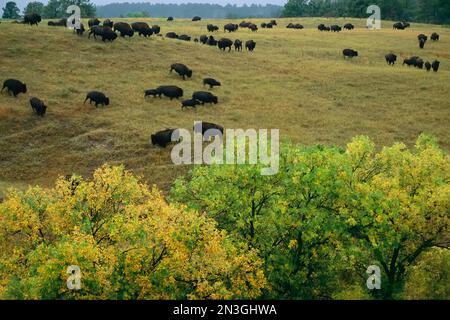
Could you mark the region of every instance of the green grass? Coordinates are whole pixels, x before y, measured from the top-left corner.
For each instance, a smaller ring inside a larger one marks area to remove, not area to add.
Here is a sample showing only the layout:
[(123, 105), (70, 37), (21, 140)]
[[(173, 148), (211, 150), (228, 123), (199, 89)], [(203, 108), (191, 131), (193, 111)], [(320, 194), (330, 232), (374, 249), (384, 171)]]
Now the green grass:
[[(167, 190), (175, 177), (186, 172), (188, 168), (171, 165), (169, 151), (149, 146), (149, 136), (156, 131), (170, 127), (191, 128), (195, 119), (214, 122), (229, 128), (280, 128), (281, 138), (308, 145), (317, 143), (343, 145), (356, 135), (369, 135), (380, 147), (398, 141), (412, 145), (421, 131), (434, 134), (443, 148), (450, 150), (450, 29), (435, 25), (413, 24), (411, 29), (400, 31), (391, 30), (392, 22), (383, 22), (383, 30), (371, 31), (364, 28), (365, 20), (349, 19), (309, 19), (278, 19), (279, 26), (274, 29), (260, 29), (256, 34), (246, 29), (231, 34), (216, 33), (215, 37), (239, 38), (244, 41), (254, 39), (258, 44), (254, 52), (224, 53), (215, 48), (199, 44), (157, 37), (121, 39), (109, 44), (77, 36), (65, 28), (47, 26), (47, 20), (37, 27), (5, 23), (0, 24), (0, 79), (17, 78), (27, 83), (28, 93), (15, 99), (5, 94), (0, 95), (0, 197), (7, 187), (31, 184), (51, 185), (56, 177), (74, 172), (86, 176), (103, 163), (123, 163), (150, 183), (154, 183)], [(222, 81), (222, 87), (212, 90), (219, 96), (220, 104), (181, 111), (179, 102), (166, 99), (143, 99), (143, 90), (165, 84), (180, 85), (185, 91), (185, 97), (202, 88), (201, 80), (208, 75)], [(206, 32), (206, 24), (213, 23), (222, 27), (228, 20), (206, 20), (196, 23), (186, 20), (167, 22), (162, 19), (138, 19), (160, 24), (163, 34), (172, 31), (198, 37)], [(426, 60), (441, 60), (441, 70), (437, 73), (400, 66), (403, 58), (418, 54)], [(104, 109), (82, 104), (86, 93), (92, 90), (104, 91), (110, 98), (112, 104)], [(347, 21), (353, 22), (358, 29), (339, 33), (320, 33), (315, 27), (320, 23), (343, 25)], [(41, 119), (32, 114), (28, 100), (32, 95), (43, 99), (49, 107), (46, 117)], [(184, 81), (175, 74), (169, 74), (169, 65), (175, 62), (184, 63), (195, 71), (192, 79)], [(439, 32), (442, 41), (434, 43), (428, 42), (424, 51), (418, 48), (417, 34)], [(392, 51), (399, 56), (400, 64), (390, 68), (384, 61), (384, 55)], [(359, 50), (360, 57), (345, 61), (341, 55), (344, 48)], [(284, 27), (290, 22), (304, 23), (306, 30), (291, 30)], [(265, 20), (250, 19), (258, 25)]]

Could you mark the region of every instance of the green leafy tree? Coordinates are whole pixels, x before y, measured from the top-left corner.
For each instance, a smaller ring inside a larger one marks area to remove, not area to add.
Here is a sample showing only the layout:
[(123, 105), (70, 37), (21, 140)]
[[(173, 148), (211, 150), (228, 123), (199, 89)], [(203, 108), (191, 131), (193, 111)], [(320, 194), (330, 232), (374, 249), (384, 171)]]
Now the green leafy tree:
[(43, 16), (48, 19), (51, 19), (67, 17), (69, 15), (65, 12), (70, 5), (76, 5), (80, 8), (82, 17), (94, 17), (96, 12), (95, 6), (88, 0), (49, 0), (48, 4), (44, 7)]
[(5, 19), (16, 19), (20, 18), (19, 11), (20, 13), (20, 11), (15, 2), (9, 1), (11, 2), (7, 2), (4, 8), (2, 8), (3, 12), (2, 18)]
[(44, 11), (44, 4), (40, 2), (31, 2), (29, 3), (28, 3), (24, 10), (24, 15), (34, 13), (38, 14), (42, 16), (42, 15)]

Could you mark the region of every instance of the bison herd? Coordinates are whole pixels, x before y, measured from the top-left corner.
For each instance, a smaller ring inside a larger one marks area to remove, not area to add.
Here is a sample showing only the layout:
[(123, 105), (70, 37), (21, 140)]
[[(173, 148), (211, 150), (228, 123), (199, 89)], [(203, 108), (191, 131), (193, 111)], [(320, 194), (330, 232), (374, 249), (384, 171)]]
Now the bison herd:
[[(114, 22), (108, 19), (101, 22), (98, 18), (93, 18), (88, 21), (89, 30), (88, 37), (99, 38), (103, 41), (113, 41), (117, 38), (119, 33), (120, 37), (132, 37), (135, 33), (146, 38), (153, 35), (160, 35), (161, 29), (158, 25), (151, 26), (144, 22), (136, 22), (129, 24), (125, 22)], [(217, 40), (213, 36), (201, 35), (199, 39), (195, 38), (193, 42), (199, 42), (205, 45), (216, 46), (221, 50), (230, 52), (234, 46), (235, 51), (242, 51), (243, 43), (239, 38), (233, 41), (228, 38), (221, 38)], [(207, 91), (195, 91), (190, 98), (182, 101), (181, 108), (195, 108), (200, 105), (211, 104), (217, 104), (219, 101), (218, 97)], [(144, 90), (144, 98), (151, 96), (155, 98), (165, 96), (171, 100), (183, 98), (184, 92), (182, 88), (172, 85), (163, 85), (153, 89)], [(436, 60), (432, 62), (426, 61), (417, 56), (404, 59), (403, 65), (412, 66), (419, 69), (433, 70), (435, 72), (439, 71), (440, 62)], [(15, 97), (19, 94), (27, 92), (27, 86), (19, 80), (13, 79), (6, 79), (0, 92), (5, 90)], [(151, 144), (165, 147), (171, 142), (172, 134), (175, 129), (166, 129), (151, 135)], [(94, 103), (97, 108), (99, 105), (106, 106), (110, 105), (110, 100), (104, 93), (96, 91), (90, 91), (83, 102)], [(258, 25), (243, 20), (239, 25), (230, 23), (224, 25), (223, 30), (229, 33), (235, 32), (240, 28), (247, 28), (254, 32), (258, 30)], [(170, 74), (173, 70), (184, 80), (192, 77), (193, 71), (182, 63), (175, 63), (170, 66)], [(39, 116), (44, 117), (47, 107), (43, 101), (33, 96), (29, 101), (33, 111)], [(339, 33), (343, 30), (351, 30), (355, 28), (353, 24), (348, 23), (341, 27), (337, 25), (326, 26), (322, 23), (317, 27), (320, 32), (326, 31)], [(24, 20), (14, 22), (32, 25), (37, 25), (41, 20), (39, 14), (26, 14)], [(191, 41), (191, 37), (185, 34), (179, 35), (174, 32), (167, 32), (165, 38)], [(218, 86), (222, 86), (220, 82), (212, 78), (203, 78), (203, 86), (209, 86), (210, 90)], [(212, 123), (203, 122), (202, 134), (209, 129), (216, 129), (223, 133), (223, 127)], [(358, 51), (351, 49), (343, 49), (343, 58), (351, 58), (358, 57)], [(397, 55), (390, 53), (384, 56), (388, 65), (394, 66), (397, 60)], [(67, 26), (67, 19), (61, 19), (57, 21), (49, 21), (47, 26)], [(397, 30), (404, 30), (410, 27), (410, 23), (402, 22), (397, 22), (392, 27)], [(424, 34), (418, 34), (419, 48), (424, 49), (428, 36)], [(260, 26), (264, 29), (271, 29), (278, 24), (275, 19), (268, 22), (263, 22)], [(245, 49), (252, 52), (256, 46), (256, 41), (249, 40), (245, 42)], [(219, 31), (219, 26), (211, 24), (207, 24), (207, 31), (213, 33)], [(80, 23), (74, 30), (81, 37), (85, 31), (84, 25)], [(304, 29), (303, 25), (290, 23), (285, 28), (292, 29)], [(436, 32), (429, 37), (433, 41), (439, 41), (440, 37)], [(191, 21), (201, 21), (201, 17), (195, 16)], [(168, 17), (166, 21), (173, 21), (173, 17)]]

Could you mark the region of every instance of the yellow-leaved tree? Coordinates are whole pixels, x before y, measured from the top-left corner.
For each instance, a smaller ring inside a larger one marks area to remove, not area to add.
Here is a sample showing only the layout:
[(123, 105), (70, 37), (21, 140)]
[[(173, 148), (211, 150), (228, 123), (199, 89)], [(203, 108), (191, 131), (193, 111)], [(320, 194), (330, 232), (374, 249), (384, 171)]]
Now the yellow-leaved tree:
[[(121, 166), (113, 167), (105, 165), (96, 171), (91, 182), (75, 176), (68, 179), (60, 178), (53, 189), (31, 188), (25, 192), (11, 191), (0, 207), (0, 298), (7, 299), (210, 299), (257, 298), (266, 284), (258, 252), (234, 240), (225, 232), (218, 229), (214, 220), (185, 207), (168, 204), (156, 189), (151, 190)], [(66, 282), (73, 275), (67, 272), (69, 266), (79, 266), (81, 290), (70, 289)]]

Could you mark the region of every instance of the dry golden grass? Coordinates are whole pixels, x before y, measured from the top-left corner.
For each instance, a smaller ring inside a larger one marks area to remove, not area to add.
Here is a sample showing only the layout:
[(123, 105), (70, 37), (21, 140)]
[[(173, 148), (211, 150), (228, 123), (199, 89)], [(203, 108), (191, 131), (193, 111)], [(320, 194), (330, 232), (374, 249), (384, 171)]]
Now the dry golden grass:
[[(28, 93), (15, 99), (4, 93), (0, 96), (0, 197), (7, 186), (24, 186), (28, 184), (50, 185), (58, 175), (74, 173), (87, 175), (103, 163), (123, 163), (151, 183), (156, 183), (166, 191), (176, 176), (185, 173), (188, 168), (171, 166), (169, 151), (149, 146), (149, 134), (167, 127), (191, 128), (195, 119), (214, 122), (229, 128), (280, 128), (282, 138), (309, 145), (318, 143), (343, 145), (356, 135), (369, 135), (380, 147), (398, 141), (412, 144), (421, 131), (434, 134), (445, 149), (450, 150), (450, 29), (432, 25), (412, 24), (412, 28), (404, 31), (391, 30), (392, 22), (384, 22), (382, 31), (370, 31), (364, 28), (365, 20), (347, 19), (278, 19), (279, 26), (274, 29), (260, 29), (256, 34), (246, 29), (225, 36), (222, 28), (227, 20), (193, 22), (186, 20), (167, 22), (162, 19), (138, 19), (161, 25), (163, 34), (170, 31), (197, 37), (205, 33), (207, 23), (219, 24), (221, 31), (214, 36), (245, 40), (253, 39), (258, 43), (254, 53), (221, 52), (216, 48), (194, 43), (154, 37), (147, 39), (136, 36), (107, 43), (77, 36), (65, 28), (47, 26), (47, 20), (38, 27), (0, 23), (0, 79), (17, 78), (27, 83)], [(181, 111), (179, 102), (166, 99), (143, 99), (143, 90), (165, 84), (180, 85), (185, 91), (185, 97), (202, 88), (202, 79), (210, 76), (222, 81), (222, 87), (212, 90), (219, 96), (220, 104)], [(403, 58), (418, 55), (429, 61), (441, 60), (441, 70), (437, 73), (400, 66)], [(104, 109), (82, 104), (89, 90), (101, 90), (111, 98), (111, 105)], [(319, 23), (343, 25), (347, 21), (353, 22), (358, 29), (339, 33), (321, 33), (315, 28)], [(185, 63), (195, 71), (192, 79), (184, 81), (175, 74), (169, 74), (169, 65), (175, 62)], [(28, 100), (32, 95), (43, 99), (49, 107), (47, 116), (41, 120), (32, 113)], [(417, 34), (439, 32), (442, 41), (434, 43), (428, 42), (424, 51), (418, 48)], [(401, 61), (394, 67), (388, 67), (383, 56), (390, 52), (396, 53)], [(359, 50), (360, 57), (345, 61), (341, 55), (344, 48)], [(288, 22), (299, 22), (305, 25), (305, 30), (285, 29)], [(251, 19), (259, 25), (263, 20)]]

